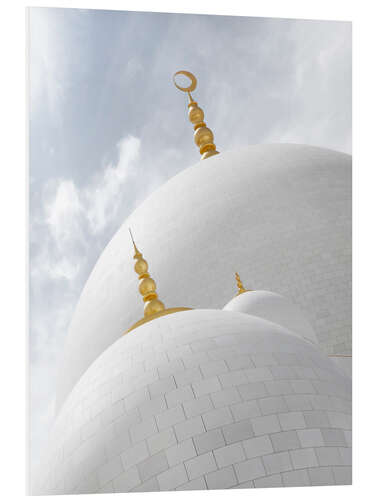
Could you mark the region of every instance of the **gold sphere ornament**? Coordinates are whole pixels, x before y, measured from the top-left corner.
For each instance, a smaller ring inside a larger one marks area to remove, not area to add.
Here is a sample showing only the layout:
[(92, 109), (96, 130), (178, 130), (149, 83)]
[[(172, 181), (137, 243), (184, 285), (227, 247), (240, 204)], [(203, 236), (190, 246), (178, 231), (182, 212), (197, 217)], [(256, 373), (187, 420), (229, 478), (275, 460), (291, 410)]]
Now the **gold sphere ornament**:
[(175, 307), (166, 309), (162, 301), (158, 297), (156, 290), (156, 283), (150, 276), (148, 272), (148, 263), (143, 257), (141, 252), (137, 248), (131, 231), (129, 227), (129, 231), (135, 251), (134, 258), (136, 261), (134, 268), (137, 274), (138, 274), (139, 284), (138, 288), (140, 293), (143, 297), (144, 307), (144, 316), (130, 327), (125, 333), (125, 334), (147, 322), (159, 317), (177, 312), (189, 310), (189, 308), (183, 307)]
[(194, 138), (196, 145), (200, 148), (209, 144), (213, 144), (214, 137), (212, 132), (209, 128), (205, 127), (201, 127), (196, 130), (194, 134)]
[(138, 259), (140, 260), (137, 260), (134, 266), (134, 268), (137, 274), (142, 275), (146, 274), (148, 269), (148, 265), (146, 261), (142, 258)]
[[(201, 159), (205, 159), (211, 156), (218, 154), (218, 152), (214, 143), (214, 136), (211, 130), (207, 128), (204, 119), (204, 112), (193, 99), (190, 92), (195, 91), (197, 84), (197, 78), (190, 72), (185, 70), (181, 70), (176, 72), (173, 76), (174, 85), (180, 90), (187, 93), (189, 98), (188, 109), (188, 116), (190, 121), (194, 126), (195, 133), (194, 134), (194, 139), (196, 144), (200, 149)], [(183, 75), (190, 79), (190, 85), (184, 87), (176, 83), (176, 75)]]
[(147, 300), (148, 296), (152, 293), (154, 295), (155, 290), (156, 292), (156, 284), (154, 280), (150, 277), (146, 277), (142, 279), (141, 280), (139, 284), (139, 291)]
[(203, 122), (204, 118), (204, 114), (203, 110), (199, 107), (192, 106), (189, 111), (188, 114), (189, 119), (191, 123), (196, 124)]
[(162, 301), (161, 301), (157, 298), (155, 298), (150, 301), (145, 303), (144, 308), (144, 316), (147, 317), (155, 314), (165, 310), (165, 307)]

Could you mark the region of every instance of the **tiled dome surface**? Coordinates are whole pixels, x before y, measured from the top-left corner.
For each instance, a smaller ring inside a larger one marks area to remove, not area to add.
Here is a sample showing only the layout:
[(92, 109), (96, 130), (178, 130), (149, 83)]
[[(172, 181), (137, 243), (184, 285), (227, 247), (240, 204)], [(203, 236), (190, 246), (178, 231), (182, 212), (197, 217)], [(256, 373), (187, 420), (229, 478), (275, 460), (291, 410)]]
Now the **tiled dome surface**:
[(194, 310), (165, 316), (144, 325), (118, 340), (101, 354), (83, 375), (67, 399), (56, 421), (38, 480), (32, 492), (41, 494), (146, 491), (178, 489), (201, 489), (338, 484), (351, 483), (351, 388), (349, 380), (341, 376), (333, 363), (312, 344), (299, 338), (273, 323), (242, 313), (214, 310)]
[(351, 354), (351, 157), (338, 152), (302, 145), (272, 144), (252, 146), (237, 151), (225, 152), (200, 162), (176, 175), (142, 203), (124, 223), (103, 252), (86, 284), (75, 312), (64, 349), (57, 394), (57, 407), (61, 405), (78, 380), (96, 358), (136, 321), (143, 317), (142, 304), (137, 293), (137, 277), (133, 269), (132, 251), (128, 228), (132, 228), (137, 245), (149, 263), (152, 277), (156, 280), (160, 297), (167, 307), (187, 307), (221, 309), (234, 295), (234, 271), (238, 271), (245, 285), (256, 289), (271, 290), (288, 298), (299, 306), (313, 326), (321, 346), (330, 354)]

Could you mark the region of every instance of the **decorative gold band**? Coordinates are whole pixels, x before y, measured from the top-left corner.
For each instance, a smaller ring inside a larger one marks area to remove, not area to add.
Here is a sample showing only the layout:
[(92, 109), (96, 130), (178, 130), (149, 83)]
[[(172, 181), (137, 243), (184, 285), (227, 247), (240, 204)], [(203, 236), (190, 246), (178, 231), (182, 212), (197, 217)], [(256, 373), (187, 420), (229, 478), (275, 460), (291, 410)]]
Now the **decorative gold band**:
[(133, 324), (124, 334), (125, 335), (136, 328), (152, 320), (163, 316), (166, 315), (178, 312), (192, 310), (191, 308), (181, 307), (177, 307), (173, 308), (169, 308), (159, 312), (147, 317), (145, 317)]

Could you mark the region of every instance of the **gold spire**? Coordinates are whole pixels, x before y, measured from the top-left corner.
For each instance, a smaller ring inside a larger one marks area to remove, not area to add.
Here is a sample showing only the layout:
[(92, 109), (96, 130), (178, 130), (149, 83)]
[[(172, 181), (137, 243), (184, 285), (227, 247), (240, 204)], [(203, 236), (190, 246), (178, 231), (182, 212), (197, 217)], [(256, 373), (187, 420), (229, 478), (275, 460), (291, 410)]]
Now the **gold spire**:
[(148, 264), (147, 262), (137, 248), (135, 244), (133, 236), (130, 229), (129, 230), (135, 251), (134, 258), (136, 261), (134, 268), (139, 277), (139, 291), (143, 297), (144, 304), (144, 316), (147, 317), (151, 315), (165, 310), (165, 306), (158, 298), (156, 291), (156, 283), (150, 276), (148, 272)]
[[(204, 121), (204, 112), (193, 99), (190, 92), (194, 91), (197, 85), (197, 78), (191, 73), (181, 69), (174, 74), (173, 79), (175, 86), (180, 90), (188, 93), (189, 100), (188, 107), (188, 117), (194, 127), (194, 140), (200, 151), (201, 159), (205, 159), (210, 157), (219, 153), (216, 149), (216, 145), (214, 143), (214, 136), (212, 131), (207, 127)], [(187, 87), (183, 87), (177, 84), (175, 77), (180, 74), (181, 74), (189, 78), (192, 83)]]
[(139, 286), (138, 288), (140, 293), (143, 297), (144, 305), (144, 317), (129, 328), (125, 333), (127, 333), (138, 326), (155, 318), (168, 314), (189, 309), (184, 307), (172, 308), (166, 309), (163, 302), (158, 297), (156, 290), (156, 283), (150, 276), (148, 272), (148, 263), (143, 257), (142, 253), (139, 251), (135, 243), (130, 227), (129, 231), (133, 244), (135, 253), (133, 258), (136, 260), (134, 267), (135, 270), (138, 275), (139, 282)]
[(239, 274), (236, 271), (235, 276), (237, 283), (238, 293), (235, 295), (239, 295), (245, 292), (250, 291), (250, 290), (245, 289), (240, 278)]

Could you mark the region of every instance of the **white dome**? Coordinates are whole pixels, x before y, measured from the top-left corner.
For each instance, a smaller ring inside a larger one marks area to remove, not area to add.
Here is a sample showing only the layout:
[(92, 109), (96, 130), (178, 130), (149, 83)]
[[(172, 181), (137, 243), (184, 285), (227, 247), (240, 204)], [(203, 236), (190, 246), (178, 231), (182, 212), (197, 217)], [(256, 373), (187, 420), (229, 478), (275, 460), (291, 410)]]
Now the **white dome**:
[(284, 297), (275, 293), (267, 291), (255, 290), (257, 291), (249, 291), (236, 296), (223, 308), (225, 310), (250, 314), (273, 322), (284, 327), (296, 335), (315, 343), (318, 342), (314, 331), (312, 327), (296, 305), (292, 303)]
[(220, 488), (341, 484), (350, 482), (351, 385), (348, 379), (340, 375), (332, 361), (321, 353), (318, 347), (293, 335), (278, 325), (256, 317), (229, 311), (196, 310), (171, 314), (145, 324), (119, 339), (99, 356), (77, 383), (63, 406), (50, 436), (49, 446), (32, 494), (54, 494)]
[(137, 277), (133, 271), (132, 248), (127, 227), (132, 227), (137, 245), (149, 263), (152, 277), (156, 280), (160, 297), (167, 307), (222, 308), (232, 296), (234, 271), (239, 270), (244, 283), (254, 287), (273, 290), (296, 302), (311, 322), (321, 345), (330, 353), (350, 354), (350, 321), (351, 301), (350, 288), (351, 238), (351, 157), (334, 151), (299, 145), (259, 145), (232, 152), (222, 153), (188, 168), (170, 180), (143, 202), (124, 223), (103, 252), (84, 287), (72, 321), (65, 345), (58, 384), (57, 403), (58, 408), (77, 381), (94, 360), (132, 324), (143, 316), (142, 303), (137, 292)]

